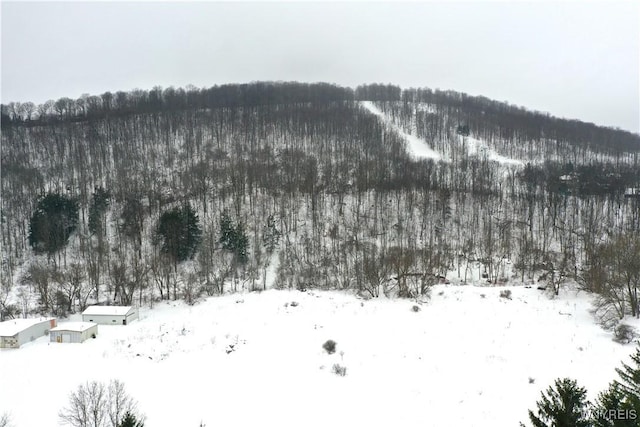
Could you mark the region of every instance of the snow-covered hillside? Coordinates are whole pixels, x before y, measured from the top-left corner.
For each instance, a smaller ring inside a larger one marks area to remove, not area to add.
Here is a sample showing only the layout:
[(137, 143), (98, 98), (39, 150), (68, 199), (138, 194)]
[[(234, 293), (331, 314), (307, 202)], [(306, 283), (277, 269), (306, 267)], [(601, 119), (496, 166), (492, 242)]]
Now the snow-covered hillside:
[[(492, 427), (517, 425), (556, 377), (570, 376), (589, 389), (591, 399), (615, 377), (615, 370), (634, 348), (617, 344), (595, 324), (589, 313), (589, 295), (568, 290), (553, 301), (535, 288), (515, 287), (511, 288), (437, 285), (430, 301), (376, 299), (364, 300), (342, 292), (269, 291), (210, 298), (191, 307), (179, 301), (141, 309), (141, 319), (126, 327), (100, 326), (98, 338), (81, 344), (50, 344), (46, 336), (15, 350), (0, 350), (0, 413), (9, 411), (15, 426), (57, 426), (57, 412), (67, 404), (68, 394), (86, 380), (121, 379), (147, 416), (147, 426), (249, 425), (310, 426), (347, 425), (460, 426)], [(337, 341), (337, 352), (329, 356), (321, 346), (329, 339)], [(331, 368), (337, 363), (347, 368), (346, 377), (335, 375)], [(498, 296), (504, 288), (512, 291), (511, 300)]]

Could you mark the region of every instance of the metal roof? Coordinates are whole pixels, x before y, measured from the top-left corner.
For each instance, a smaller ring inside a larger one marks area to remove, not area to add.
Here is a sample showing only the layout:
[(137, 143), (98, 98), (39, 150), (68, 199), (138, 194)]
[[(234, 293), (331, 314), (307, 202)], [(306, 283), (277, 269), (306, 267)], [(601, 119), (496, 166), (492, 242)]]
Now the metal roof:
[(97, 325), (96, 323), (86, 322), (65, 322), (50, 330), (52, 332), (59, 331), (63, 331), (82, 332), (87, 330)]
[(85, 315), (126, 315), (134, 309), (130, 306), (103, 306), (95, 305), (87, 308), (82, 314)]
[(0, 323), (0, 336), (10, 337), (14, 336), (20, 332), (36, 324), (44, 322), (49, 322), (56, 318), (44, 318), (40, 318), (20, 319), (14, 319), (5, 321)]

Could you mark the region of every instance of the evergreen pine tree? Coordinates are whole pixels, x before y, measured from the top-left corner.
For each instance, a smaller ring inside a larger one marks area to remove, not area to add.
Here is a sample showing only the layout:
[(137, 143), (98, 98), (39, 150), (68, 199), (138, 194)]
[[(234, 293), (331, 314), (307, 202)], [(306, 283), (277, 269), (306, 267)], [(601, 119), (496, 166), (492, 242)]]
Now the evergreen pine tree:
[(201, 239), (202, 232), (199, 223), (199, 219), (189, 204), (185, 204), (182, 208), (175, 208), (165, 212), (160, 217), (157, 228), (156, 233), (162, 244), (161, 250), (173, 258), (175, 264), (191, 258), (194, 256)]
[(537, 402), (537, 415), (529, 410), (529, 417), (531, 422), (534, 427), (590, 427), (590, 422), (585, 411), (588, 405), (586, 398), (586, 389), (578, 386), (575, 380), (567, 378), (555, 380), (555, 387), (549, 387), (545, 393), (542, 393), (541, 400)]
[(235, 232), (232, 220), (231, 219), (225, 210), (222, 214), (220, 222), (220, 228), (221, 232), (220, 242), (224, 250), (233, 250), (234, 246), (234, 238)]
[(263, 243), (266, 249), (268, 254), (272, 253), (278, 245), (281, 232), (277, 228), (275, 219), (273, 215), (269, 215), (266, 226), (264, 227), (262, 239), (263, 239)]
[(93, 199), (89, 209), (88, 227), (91, 234), (96, 234), (102, 231), (104, 225), (102, 219), (109, 205), (109, 200), (110, 196), (109, 192), (100, 187), (97, 187), (93, 195)]
[(637, 408), (640, 409), (640, 348), (639, 346), (631, 357), (633, 364), (633, 366), (622, 363), (622, 368), (617, 368), (616, 371), (620, 379), (616, 381), (624, 394), (626, 399)]
[(241, 263), (246, 263), (248, 256), (247, 252), (248, 244), (248, 238), (244, 228), (244, 224), (241, 222), (237, 224), (237, 225), (234, 231), (234, 252)]
[(594, 427), (637, 427), (640, 423), (640, 346), (631, 357), (633, 363), (630, 365), (623, 362), (622, 367), (616, 369), (619, 379), (614, 381), (605, 392), (601, 393), (595, 406), (594, 411)]
[(605, 392), (600, 393), (592, 411), (592, 427), (637, 427), (638, 423), (637, 416), (634, 417), (630, 411), (632, 408), (626, 400), (625, 396), (618, 383), (614, 381)]
[(245, 231), (244, 224), (240, 221), (235, 227), (226, 210), (222, 215), (220, 223), (220, 242), (223, 248), (224, 249), (233, 252), (239, 262), (244, 263), (247, 261), (248, 256), (247, 252), (248, 246), (248, 238)]
[(67, 244), (70, 234), (76, 229), (78, 221), (78, 205), (76, 201), (59, 194), (48, 194), (39, 201), (35, 211), (30, 221), (29, 236), (29, 242), (36, 253), (41, 253), (46, 252), (49, 256), (63, 248)]
[(144, 424), (142, 420), (137, 420), (136, 416), (131, 413), (132, 412), (127, 412), (121, 422), (119, 423), (117, 427), (144, 427)]

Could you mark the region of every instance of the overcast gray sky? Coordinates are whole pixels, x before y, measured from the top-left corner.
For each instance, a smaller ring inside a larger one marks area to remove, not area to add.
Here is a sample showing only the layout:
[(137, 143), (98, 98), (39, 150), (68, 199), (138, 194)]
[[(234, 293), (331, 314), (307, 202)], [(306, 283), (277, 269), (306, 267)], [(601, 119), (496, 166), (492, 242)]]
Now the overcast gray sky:
[(308, 2), (248, 3), (110, 3), (23, 3), (2, 1), (2, 103), (30, 100), (37, 103), (65, 96), (77, 98), (82, 94), (142, 88), (194, 85), (202, 88), (217, 84), (263, 80), (325, 81), (350, 86), (373, 82), (392, 83), (405, 87), (425, 87), (456, 90), (500, 100), (557, 115), (640, 132), (640, 1), (580, 2), (393, 2), (312, 3)]

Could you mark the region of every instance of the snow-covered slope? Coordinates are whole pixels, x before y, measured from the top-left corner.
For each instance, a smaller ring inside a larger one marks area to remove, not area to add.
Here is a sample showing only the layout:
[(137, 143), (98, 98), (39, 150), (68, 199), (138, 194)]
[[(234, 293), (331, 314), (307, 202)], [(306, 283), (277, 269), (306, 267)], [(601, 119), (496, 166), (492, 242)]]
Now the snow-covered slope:
[[(614, 370), (634, 349), (611, 342), (611, 336), (595, 325), (588, 312), (589, 296), (571, 291), (552, 301), (535, 289), (514, 286), (511, 300), (498, 297), (502, 288), (439, 286), (434, 287), (433, 298), (414, 313), (412, 300), (364, 300), (339, 292), (270, 291), (211, 298), (192, 307), (176, 301), (141, 311), (141, 320), (125, 327), (99, 326), (99, 336), (82, 344), (49, 344), (47, 336), (16, 350), (0, 350), (0, 412), (9, 411), (16, 426), (57, 426), (57, 412), (67, 404), (68, 393), (87, 380), (121, 379), (147, 415), (147, 426), (216, 426), (278, 425), (285, 426), (377, 425), (510, 427), (526, 419), (526, 411), (534, 406), (540, 394), (556, 377), (570, 376), (589, 389), (591, 399), (615, 377)], [(337, 352), (329, 356), (321, 347), (328, 338), (337, 341)], [(344, 378), (332, 373), (335, 362), (348, 368)]]
[(496, 151), (490, 148), (488, 144), (482, 140), (471, 137), (459, 137), (460, 140), (467, 145), (468, 153), (473, 156), (486, 156), (488, 160), (494, 161), (504, 165), (524, 166), (524, 164), (521, 160), (509, 158), (500, 154)]
[(378, 108), (370, 101), (362, 101), (361, 104), (364, 108), (381, 119), (385, 124), (399, 134), (406, 142), (410, 153), (417, 158), (424, 158), (438, 160), (445, 160), (441, 154), (431, 148), (427, 142), (416, 136), (406, 132), (396, 125)]

